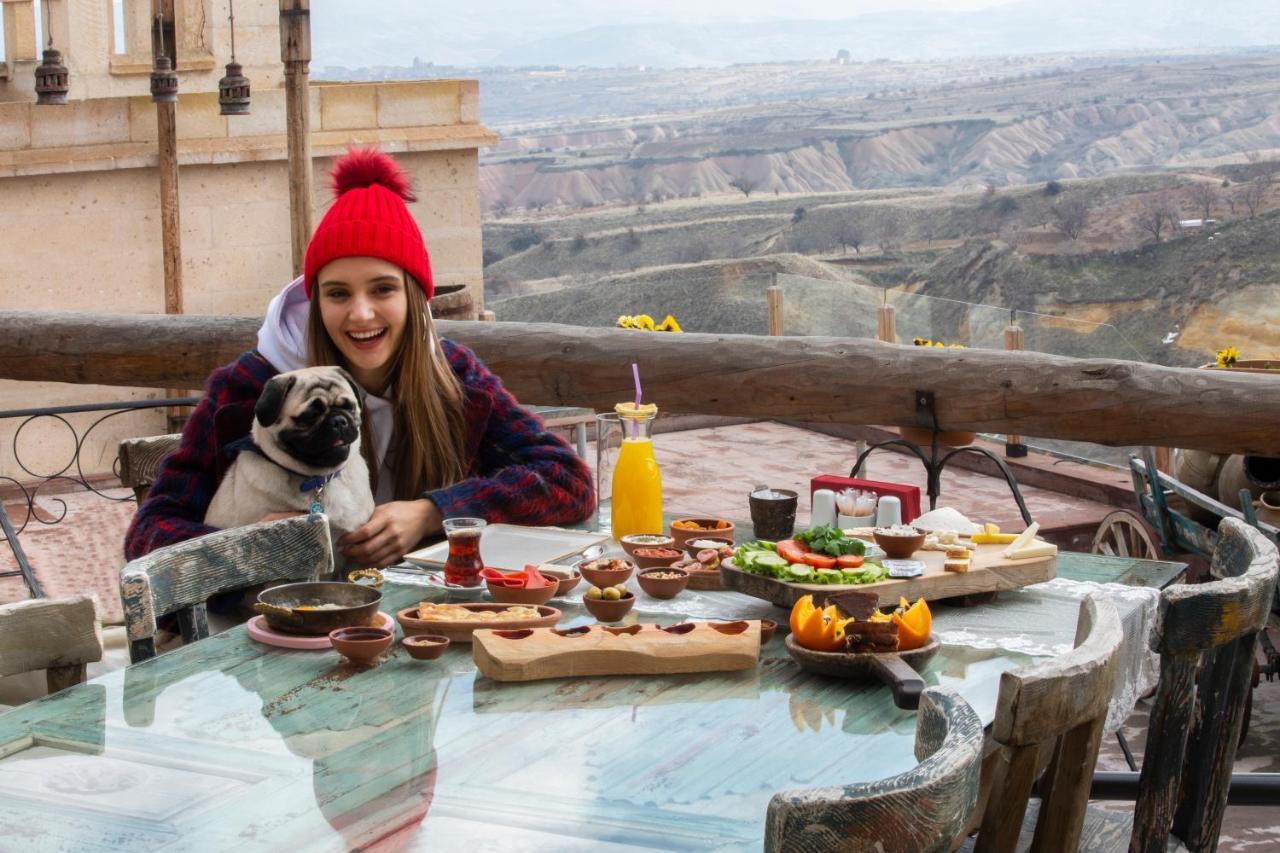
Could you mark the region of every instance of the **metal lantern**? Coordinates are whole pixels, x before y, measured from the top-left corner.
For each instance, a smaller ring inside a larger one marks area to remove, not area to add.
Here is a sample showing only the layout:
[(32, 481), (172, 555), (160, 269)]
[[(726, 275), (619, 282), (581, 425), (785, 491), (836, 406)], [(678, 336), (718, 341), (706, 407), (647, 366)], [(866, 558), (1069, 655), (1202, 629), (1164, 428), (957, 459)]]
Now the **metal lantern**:
[(250, 113), (250, 81), (242, 74), (242, 67), (235, 59), (234, 5), (229, 1), (229, 24), (231, 51), (231, 58), (226, 67), (226, 75), (219, 82), (220, 115), (246, 115)]
[(250, 80), (242, 74), (242, 67), (239, 63), (232, 61), (226, 65), (226, 75), (219, 82), (219, 94), (220, 114), (225, 115), (246, 115), (250, 113)]
[(172, 61), (169, 57), (161, 55), (155, 58), (153, 71), (150, 76), (150, 89), (154, 103), (177, 102), (178, 82), (178, 77), (172, 66)]
[(35, 70), (35, 88), (38, 105), (66, 105), (69, 88), (69, 70), (62, 62), (62, 56), (59, 50), (49, 47), (44, 49), (42, 62)]

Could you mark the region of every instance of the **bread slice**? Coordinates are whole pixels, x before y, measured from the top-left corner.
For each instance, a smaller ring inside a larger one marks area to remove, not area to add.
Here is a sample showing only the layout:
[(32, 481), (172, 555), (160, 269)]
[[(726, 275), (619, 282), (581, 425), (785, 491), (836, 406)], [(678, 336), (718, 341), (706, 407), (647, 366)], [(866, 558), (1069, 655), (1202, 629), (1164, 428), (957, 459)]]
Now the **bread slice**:
[(847, 623), (844, 627), (845, 633), (846, 650), (850, 652), (889, 652), (896, 651), (898, 647), (898, 629), (896, 623), (889, 621)]
[(969, 557), (969, 549), (963, 545), (948, 545), (945, 551), (947, 559), (962, 559), (967, 560)]
[(952, 558), (948, 557), (944, 563), (944, 571), (948, 572), (963, 573), (967, 573), (970, 568), (970, 560), (967, 558)]

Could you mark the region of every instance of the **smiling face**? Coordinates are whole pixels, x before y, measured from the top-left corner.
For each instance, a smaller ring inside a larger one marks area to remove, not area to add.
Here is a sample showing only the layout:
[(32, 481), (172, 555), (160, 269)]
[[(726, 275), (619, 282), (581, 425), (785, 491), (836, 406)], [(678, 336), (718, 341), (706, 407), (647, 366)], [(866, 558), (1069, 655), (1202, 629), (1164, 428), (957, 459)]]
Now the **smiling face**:
[(403, 340), (407, 323), (408, 305), (405, 275), (401, 268), (385, 260), (369, 257), (345, 257), (333, 261), (322, 268), (317, 275), (318, 301), (324, 328), (346, 361), (348, 369), (364, 389), (380, 395), (385, 389), (391, 368)]

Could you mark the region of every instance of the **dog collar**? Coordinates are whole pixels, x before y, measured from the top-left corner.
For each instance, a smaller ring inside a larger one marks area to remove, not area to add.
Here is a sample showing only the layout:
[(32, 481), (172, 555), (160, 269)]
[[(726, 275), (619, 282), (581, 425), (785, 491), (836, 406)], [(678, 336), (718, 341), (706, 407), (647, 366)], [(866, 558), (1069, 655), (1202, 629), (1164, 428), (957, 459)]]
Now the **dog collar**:
[(309, 475), (301, 473), (281, 464), (269, 456), (254, 442), (250, 436), (245, 436), (232, 442), (226, 446), (226, 450), (239, 452), (247, 450), (256, 453), (290, 474), (302, 479), (299, 491), (303, 493), (317, 492), (311, 508), (312, 513), (323, 512), (323, 506), (320, 500), (324, 487), (342, 473), (342, 468), (327, 475)]

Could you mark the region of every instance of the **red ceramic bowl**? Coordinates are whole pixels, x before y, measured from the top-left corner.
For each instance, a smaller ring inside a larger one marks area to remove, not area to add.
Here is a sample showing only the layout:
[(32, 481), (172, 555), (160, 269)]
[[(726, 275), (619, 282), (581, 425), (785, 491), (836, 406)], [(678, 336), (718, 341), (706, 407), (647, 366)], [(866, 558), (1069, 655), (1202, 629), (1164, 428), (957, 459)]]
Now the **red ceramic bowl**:
[(392, 631), (384, 628), (358, 627), (346, 627), (330, 632), (329, 638), (334, 649), (354, 663), (369, 663), (376, 659), (390, 646), (393, 636)]
[(652, 548), (640, 548), (633, 554), (633, 558), (640, 570), (668, 567), (685, 558), (684, 552), (674, 547)]
[(577, 569), (590, 584), (600, 588), (617, 585), (626, 582), (631, 576), (635, 569), (635, 564), (629, 561), (620, 561), (626, 564), (624, 569), (614, 570), (593, 569), (587, 567), (587, 563), (597, 561), (585, 561), (577, 565)]
[(412, 658), (420, 660), (433, 660), (441, 657), (450, 644), (449, 638), (438, 635), (411, 635), (403, 638), (402, 645)]
[[(637, 582), (646, 593), (654, 598), (665, 599), (673, 598), (686, 588), (689, 582), (689, 573), (681, 569), (659, 568), (642, 571), (637, 577)], [(664, 578), (654, 577), (654, 573), (667, 573), (679, 575), (673, 578)]]
[[(720, 538), (728, 540), (731, 545), (734, 538), (735, 525), (727, 520), (710, 517), (692, 517), (673, 520), (669, 533), (675, 541), (674, 547), (684, 549), (688, 540), (696, 538)], [(679, 528), (675, 526), (676, 522), (690, 522), (698, 524), (701, 529), (693, 530)], [(719, 528), (715, 527), (718, 521), (725, 521), (728, 526)]]
[[(651, 548), (674, 547), (676, 541), (671, 537), (658, 533), (653, 534), (633, 534), (622, 537), (619, 541), (622, 548), (630, 557), (634, 557), (634, 550), (641, 548)], [(636, 541), (641, 540), (652, 540), (650, 541)]]
[(631, 610), (635, 603), (636, 597), (634, 593), (628, 592), (620, 600), (593, 599), (583, 598), (583, 603), (587, 610), (600, 622), (615, 622), (620, 620)]
[(489, 593), (493, 601), (506, 604), (537, 605), (545, 604), (558, 593), (559, 583), (532, 589), (506, 587), (486, 581)]

